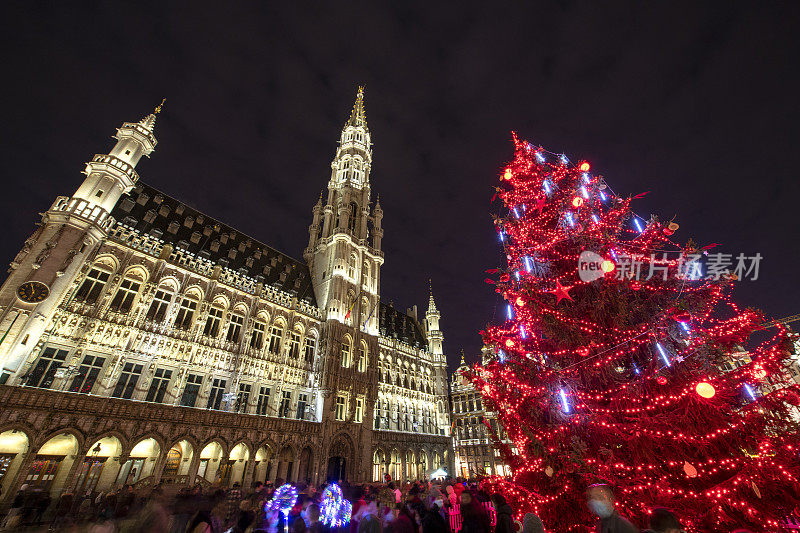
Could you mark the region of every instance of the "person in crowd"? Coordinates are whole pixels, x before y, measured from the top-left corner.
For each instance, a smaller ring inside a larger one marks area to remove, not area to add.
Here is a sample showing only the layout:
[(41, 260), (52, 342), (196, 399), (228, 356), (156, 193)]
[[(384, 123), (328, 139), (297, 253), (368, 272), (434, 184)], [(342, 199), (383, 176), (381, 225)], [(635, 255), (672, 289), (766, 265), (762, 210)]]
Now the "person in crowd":
[(443, 502), (440, 498), (434, 500), (431, 506), (426, 510), (421, 522), (422, 529), (422, 533), (448, 533), (449, 529), (447, 523), (441, 513), (439, 505)]
[(453, 507), (457, 505), (459, 501), (459, 499), (452, 485), (447, 485), (446, 489), (448, 500), (449, 507)]
[(457, 498), (457, 502), (460, 502), (461, 498), (461, 494), (465, 491), (465, 487), (463, 481), (462, 483), (461, 478), (458, 478), (458, 482), (453, 485), (453, 488)]
[(370, 499), (366, 505), (361, 507), (356, 517), (358, 525), (357, 533), (382, 533), (382, 524), (379, 515), (378, 505), (376, 501)]
[(391, 529), (392, 533), (417, 533), (416, 522), (408, 506), (403, 504), (396, 504), (395, 511), (395, 518), (392, 524), (392, 528)]
[(163, 488), (158, 484), (150, 493), (150, 494), (141, 510), (135, 513), (132, 523), (127, 526), (126, 530), (153, 533), (167, 533), (169, 530), (169, 523), (170, 519), (163, 503)]
[(523, 519), (523, 524), (522, 533), (545, 533), (544, 525), (542, 521), (539, 516), (534, 513), (530, 512), (526, 513)]
[(491, 495), (490, 499), (494, 507), (496, 514), (496, 518), (495, 533), (515, 533), (514, 530), (513, 511), (511, 507), (507, 502), (505, 498), (502, 494), (496, 493)]
[(352, 507), (352, 517), (350, 525), (351, 533), (357, 533), (358, 529), (358, 519), (356, 518), (359, 514), (360, 509), (366, 505), (365, 492), (361, 486), (357, 486), (353, 488)]
[(72, 521), (71, 511), (73, 503), (73, 495), (71, 492), (67, 491), (60, 496), (56, 504), (52, 522), (50, 528), (52, 530), (58, 530), (59, 528), (68, 526)]
[(239, 503), (243, 497), (239, 482), (234, 482), (232, 487), (228, 490), (226, 495), (227, 505), (226, 518), (225, 516), (226, 524), (230, 526), (235, 519), (238, 511)]
[(651, 533), (679, 533), (682, 531), (682, 527), (676, 515), (668, 509), (659, 507), (652, 510), (649, 520), (649, 529), (644, 531)]
[(616, 511), (614, 495), (612, 490), (607, 484), (596, 484), (589, 487), (587, 491), (587, 505), (590, 511), (598, 517), (597, 533), (638, 533), (639, 529), (635, 527), (632, 523), (623, 517)]
[(114, 512), (114, 517), (118, 519), (126, 518), (131, 510), (134, 506), (136, 496), (132, 485), (128, 484), (127, 483), (117, 495), (116, 502), (116, 506)]
[(39, 526), (42, 524), (44, 514), (49, 507), (52, 501), (49, 492), (41, 489), (37, 489), (32, 492), (31, 497), (30, 522), (32, 525)]
[(252, 497), (242, 500), (239, 504), (239, 511), (233, 529), (233, 533), (245, 533), (255, 521), (256, 515), (253, 509)]
[(186, 529), (186, 533), (221, 533), (225, 530), (224, 525), (225, 515), (227, 510), (225, 490), (220, 489), (216, 489), (208, 499), (201, 502), (200, 508), (189, 523)]
[(399, 488), (396, 488), (394, 483), (390, 482), (387, 487), (394, 493), (395, 497), (395, 503), (400, 503), (402, 495), (402, 494)]
[(29, 487), (29, 484), (23, 484), (16, 494), (12, 502), (11, 507), (3, 522), (3, 529), (14, 529), (20, 524), (27, 492)]
[(320, 508), (316, 503), (312, 503), (306, 508), (304, 520), (306, 521), (306, 533), (322, 533), (322, 525), (319, 520), (320, 516)]
[(491, 533), (491, 526), (488, 516), (484, 509), (470, 493), (465, 491), (461, 493), (460, 511), (462, 522), (462, 526), (461, 533)]
[(197, 499), (193, 491), (188, 487), (184, 487), (179, 490), (174, 499), (172, 507), (172, 520), (171, 533), (183, 533), (190, 518), (197, 504)]

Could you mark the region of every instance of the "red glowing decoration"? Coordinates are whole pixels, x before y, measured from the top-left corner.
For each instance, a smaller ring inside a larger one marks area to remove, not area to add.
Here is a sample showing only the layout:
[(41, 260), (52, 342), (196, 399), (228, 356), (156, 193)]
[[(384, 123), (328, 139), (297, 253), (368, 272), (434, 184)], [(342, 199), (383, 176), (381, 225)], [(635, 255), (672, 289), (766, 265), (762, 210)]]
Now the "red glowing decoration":
[[(486, 491), (504, 493), (518, 518), (531, 510), (541, 517), (548, 531), (583, 531), (596, 521), (581, 504), (587, 486), (601, 481), (616, 486), (618, 511), (643, 528), (654, 505), (675, 509), (688, 533), (746, 528), (755, 532), (776, 531), (787, 510), (800, 505), (800, 464), (795, 445), (800, 439), (797, 426), (788, 415), (790, 405), (800, 402), (799, 386), (777, 369), (787, 368), (789, 339), (787, 329), (779, 323), (762, 339), (748, 341), (765, 320), (757, 311), (739, 307), (731, 298), (732, 278), (686, 280), (679, 260), (660, 261), (667, 250), (672, 258), (699, 252), (670, 239), (678, 224), (647, 225), (662, 230), (639, 232), (631, 223), (633, 197), (614, 193), (601, 178), (585, 175), (590, 164), (571, 165), (567, 159), (537, 149), (515, 137), (516, 153), (498, 190), (499, 206), (495, 216), (507, 236), (500, 245), (505, 262), (500, 271), (521, 273), (496, 289), (517, 306), (514, 318), (487, 328), (483, 335), (486, 345), (505, 348), (507, 357), (490, 361), (467, 372), (470, 380), (498, 416), (511, 443), (496, 441), (513, 473), (509, 478), (490, 478), (483, 482)], [(579, 256), (588, 250), (594, 254), (593, 271), (606, 274), (589, 278), (578, 274)], [(723, 365), (744, 346), (752, 362), (723, 371)], [(625, 257), (640, 265), (638, 275), (625, 265)], [(535, 207), (513, 213), (514, 206)], [(769, 370), (769, 386), (762, 384)]]
[(573, 297), (569, 294), (569, 290), (573, 288), (573, 286), (562, 286), (559, 280), (556, 280), (556, 288), (550, 291), (556, 295), (556, 305), (563, 299), (567, 299), (571, 301), (574, 301)]
[(581, 207), (584, 203), (583, 198), (577, 196), (572, 199), (572, 205), (577, 208)]

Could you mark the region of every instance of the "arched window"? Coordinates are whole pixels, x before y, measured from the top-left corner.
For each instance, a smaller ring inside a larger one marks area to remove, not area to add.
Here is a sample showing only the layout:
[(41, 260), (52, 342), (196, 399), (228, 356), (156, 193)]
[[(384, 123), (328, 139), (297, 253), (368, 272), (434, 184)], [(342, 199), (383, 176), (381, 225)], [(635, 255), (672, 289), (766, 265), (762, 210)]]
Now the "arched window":
[(357, 368), (359, 372), (366, 372), (367, 366), (367, 349), (366, 345), (363, 340), (360, 344), (359, 351)]
[(348, 229), (350, 232), (354, 232), (356, 228), (357, 220), (357, 214), (358, 208), (357, 203), (351, 202), (349, 209), (349, 225)]
[(373, 458), (373, 481), (383, 481), (384, 468), (386, 460), (385, 454), (381, 449), (375, 451)]
[(192, 321), (198, 304), (198, 300), (189, 296), (184, 296), (181, 301), (174, 325), (175, 329), (187, 330), (191, 327)]
[(314, 354), (316, 347), (316, 338), (310, 335), (307, 335), (304, 342), (304, 354), (305, 362), (312, 363), (314, 359)]
[(162, 287), (157, 289), (149, 307), (146, 318), (160, 324), (164, 320), (168, 308), (173, 297), (173, 293), (169, 291), (167, 287)]
[(351, 279), (355, 279), (356, 273), (356, 266), (358, 262), (358, 257), (354, 252), (350, 257), (348, 264), (348, 275)]
[(370, 273), (371, 269), (370, 268), (369, 262), (365, 261), (363, 264), (362, 270), (362, 274), (363, 284), (369, 287), (371, 286)]
[(110, 273), (98, 268), (92, 268), (86, 277), (75, 295), (75, 300), (90, 304), (95, 303), (110, 277)]
[(279, 354), (280, 350), (281, 340), (283, 333), (283, 328), (277, 324), (270, 327), (269, 351), (274, 354)]
[(130, 310), (141, 286), (141, 282), (142, 281), (126, 277), (120, 285), (110, 305), (109, 309), (116, 312), (124, 313), (128, 313)]
[(203, 331), (203, 335), (215, 338), (219, 334), (220, 325), (224, 312), (222, 308), (213, 304), (209, 310), (207, 319)]
[(341, 346), (341, 365), (345, 368), (349, 368), (352, 364), (352, 342), (349, 337), (346, 337)]
[(226, 336), (226, 340), (229, 342), (235, 343), (239, 341), (244, 322), (244, 315), (237, 313), (232, 313), (231, 315), (227, 333)]

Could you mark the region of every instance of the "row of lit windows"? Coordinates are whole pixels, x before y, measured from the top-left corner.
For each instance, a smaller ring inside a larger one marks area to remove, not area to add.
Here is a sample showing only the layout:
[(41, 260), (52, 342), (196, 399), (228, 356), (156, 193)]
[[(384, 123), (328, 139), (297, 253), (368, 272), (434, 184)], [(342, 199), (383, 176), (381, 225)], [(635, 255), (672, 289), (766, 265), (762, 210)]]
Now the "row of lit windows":
[[(344, 368), (350, 368), (353, 364), (353, 345), (351, 339), (347, 336), (341, 344), (340, 353), (341, 366)], [(367, 349), (365, 341), (360, 342), (357, 361), (357, 370), (360, 372), (366, 372), (368, 363)]]
[(454, 412), (456, 413), (479, 412), (483, 410), (482, 402), (480, 397), (464, 396), (457, 396), (453, 398), (453, 404)]
[[(243, 413), (289, 418), (308, 419), (309, 397), (307, 393), (299, 392), (293, 409), (292, 391), (281, 391), (280, 401), (276, 406), (271, 403), (272, 386), (249, 383), (239, 383), (238, 391), (230, 390), (228, 380), (189, 372), (177, 405), (188, 407), (202, 407), (218, 410), (223, 409)], [(29, 372), (21, 377), (26, 386), (50, 389), (58, 377), (65, 377), (64, 391), (91, 394), (106, 361), (106, 356), (85, 355), (78, 368), (64, 367), (69, 351), (47, 346)], [(112, 398), (133, 399), (145, 365), (138, 362), (124, 362), (119, 378), (110, 394)], [(154, 371), (146, 393), (142, 399), (149, 402), (163, 403), (170, 387), (178, 376), (173, 369), (158, 367)], [(197, 405), (204, 380), (211, 380), (208, 397), (204, 405)]]
[[(279, 354), (284, 330), (280, 325), (270, 326), (268, 340), (266, 336), (267, 323), (255, 320), (248, 345), (255, 350), (262, 350), (266, 346), (269, 352)], [(107, 272), (93, 267), (75, 294), (75, 300), (94, 305), (111, 275)], [(129, 312), (141, 287), (141, 282), (127, 278), (122, 281), (108, 309), (116, 312), (125, 313)], [(167, 289), (158, 288), (146, 313), (146, 319), (158, 323), (163, 322), (166, 318), (168, 309), (175, 295)], [(173, 325), (176, 329), (189, 330), (193, 323), (199, 302), (197, 299), (184, 295), (178, 303), (178, 309)], [(224, 313), (224, 309), (218, 305), (211, 305), (202, 332), (207, 337), (216, 338), (220, 335)], [(233, 312), (230, 317), (225, 335), (226, 342), (237, 343), (241, 339), (245, 319), (244, 315)], [(296, 359), (300, 357), (302, 334), (294, 329), (289, 336), (289, 356)], [(308, 335), (303, 345), (303, 355), (306, 362), (312, 362), (316, 345), (316, 339)]]
[[(338, 421), (345, 421), (348, 417), (348, 396), (343, 393), (337, 394), (335, 405), (335, 419)], [(356, 398), (355, 410), (353, 414), (353, 422), (362, 424), (364, 415), (364, 398), (360, 397)]]
[(416, 408), (412, 406), (392, 404), (387, 400), (382, 400), (378, 399), (375, 404), (374, 421), (374, 429), (388, 429), (402, 431), (410, 431), (437, 434), (443, 434), (443, 430), (439, 430), (436, 420), (436, 411), (432, 408), (424, 407)]

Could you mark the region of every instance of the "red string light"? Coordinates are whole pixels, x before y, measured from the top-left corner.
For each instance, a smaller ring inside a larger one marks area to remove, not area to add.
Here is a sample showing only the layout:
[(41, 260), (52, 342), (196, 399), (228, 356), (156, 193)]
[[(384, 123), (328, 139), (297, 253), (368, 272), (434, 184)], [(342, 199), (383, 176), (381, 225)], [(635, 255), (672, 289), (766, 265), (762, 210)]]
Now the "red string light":
[[(509, 319), (482, 332), (487, 345), (504, 346), (505, 358), (476, 367), (467, 375), (499, 417), (514, 449), (498, 443), (514, 473), (511, 477), (486, 479), (487, 488), (504, 492), (520, 518), (527, 510), (539, 513), (550, 531), (584, 531), (593, 521), (585, 507), (583, 494), (587, 485), (602, 480), (616, 487), (620, 511), (643, 527), (653, 505), (675, 508), (688, 532), (747, 527), (754, 531), (772, 531), (800, 501), (797, 427), (789, 416), (790, 402), (800, 402), (797, 386), (785, 375), (790, 333), (780, 324), (767, 339), (742, 347), (765, 320), (756, 310), (739, 308), (731, 299), (732, 277), (696, 279), (684, 271), (684, 257), (702, 252), (693, 244), (679, 245), (670, 238), (679, 225), (632, 214), (631, 199), (615, 196), (587, 161), (573, 167), (565, 159), (514, 137), (515, 158), (502, 172), (497, 194), (502, 206), (495, 218), (507, 261), (496, 287), (513, 309)], [(603, 275), (591, 282), (580, 278), (577, 261), (585, 250), (597, 255)], [(619, 257), (629, 257), (640, 266), (640, 275), (627, 276)], [(755, 402), (745, 392), (745, 385), (759, 391)], [(569, 398), (570, 409), (563, 409), (564, 398)], [(737, 365), (724, 367), (738, 357)]]

